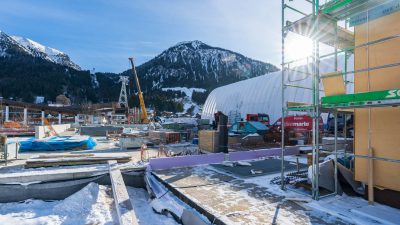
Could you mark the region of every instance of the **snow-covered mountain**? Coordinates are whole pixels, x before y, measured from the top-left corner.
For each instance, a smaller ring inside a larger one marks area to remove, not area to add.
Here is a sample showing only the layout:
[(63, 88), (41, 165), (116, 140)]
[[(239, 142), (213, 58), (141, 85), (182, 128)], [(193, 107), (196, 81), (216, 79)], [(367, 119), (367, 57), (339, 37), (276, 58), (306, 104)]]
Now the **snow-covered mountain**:
[(195, 41), (181, 42), (169, 48), (151, 60), (137, 67), (138, 74), (141, 78), (141, 82), (143, 82), (144, 89), (151, 90), (178, 86), (192, 88), (204, 88), (208, 90), (224, 85), (257, 76), (276, 71), (279, 69), (271, 64), (251, 59), (240, 54), (229, 50), (210, 46), (200, 41)]
[[(208, 93), (215, 88), (228, 84), (273, 72), (279, 70), (274, 65), (251, 59), (233, 51), (207, 45), (199, 41), (190, 41), (176, 44), (149, 61), (137, 67), (137, 71), (144, 96), (147, 105), (161, 111), (172, 111), (197, 113), (207, 97)], [(79, 66), (72, 62), (68, 56), (60, 51), (48, 47), (26, 38), (12, 37), (0, 31), (0, 95), (4, 98), (20, 99), (31, 102), (34, 96), (44, 96), (47, 100), (54, 101), (57, 95), (62, 94), (66, 95), (76, 104), (83, 102), (102, 102), (117, 101), (121, 86), (119, 82), (119, 75), (130, 76), (128, 93), (136, 93), (137, 89), (132, 78), (132, 72), (128, 70), (118, 74), (114, 73), (96, 73), (85, 70), (81, 70)], [(133, 97), (129, 99), (131, 106), (138, 105), (138, 97)]]
[(82, 70), (77, 64), (72, 61), (68, 55), (56, 49), (49, 47), (43, 45), (30, 39), (22, 37), (16, 36), (10, 36), (0, 30), (0, 56), (4, 56), (8, 55), (11, 56), (16, 53), (7, 52), (7, 50), (13, 49), (15, 51), (16, 49), (18, 53), (24, 52), (35, 57), (39, 57), (46, 60), (54, 63), (72, 68), (78, 70)]
[(17, 42), (5, 33), (1, 31), (0, 32), (0, 57), (3, 57), (18, 54), (30, 54), (22, 48)]

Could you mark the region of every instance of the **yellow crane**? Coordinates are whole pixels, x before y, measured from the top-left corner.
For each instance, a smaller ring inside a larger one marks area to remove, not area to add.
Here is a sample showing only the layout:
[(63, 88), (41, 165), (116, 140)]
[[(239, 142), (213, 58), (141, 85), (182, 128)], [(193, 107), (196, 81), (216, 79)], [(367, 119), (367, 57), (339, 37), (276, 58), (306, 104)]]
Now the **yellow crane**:
[(133, 58), (129, 58), (130, 64), (131, 62), (132, 69), (132, 73), (135, 79), (137, 88), (138, 89), (138, 93), (140, 105), (142, 113), (142, 123), (149, 123), (148, 117), (144, 101), (143, 94), (141, 90), (138, 77), (136, 71), (133, 61)]

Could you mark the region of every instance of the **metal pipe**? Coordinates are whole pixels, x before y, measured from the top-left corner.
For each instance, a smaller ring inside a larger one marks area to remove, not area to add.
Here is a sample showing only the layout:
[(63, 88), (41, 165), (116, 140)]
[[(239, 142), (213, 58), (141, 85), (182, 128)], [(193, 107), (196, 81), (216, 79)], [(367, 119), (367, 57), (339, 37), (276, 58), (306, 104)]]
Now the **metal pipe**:
[(347, 156), (346, 152), (347, 148), (347, 114), (344, 114), (344, 122), (345, 120), (344, 125), (343, 132), (342, 132), (344, 135), (344, 142), (345, 144), (344, 147), (345, 145), (344, 150), (344, 159), (347, 160)]
[[(313, 88), (301, 86), (299, 85), (285, 84), (283, 84), (287, 87), (300, 88), (304, 89), (313, 90), (315, 90)], [(318, 91), (322, 91), (324, 90), (320, 90)]]
[[(312, 115), (313, 120), (312, 127), (312, 177), (312, 198), (315, 199), (316, 197), (317, 182), (316, 181), (316, 151), (316, 125), (315, 121), (316, 113), (316, 99), (315, 95), (316, 91), (315, 92), (316, 84), (316, 40), (313, 40), (313, 53), (312, 51), (313, 59), (313, 64), (312, 68), (313, 72), (312, 86), (313, 90), (313, 95), (312, 104), (313, 102)], [(315, 0), (313, 0), (313, 10), (312, 8), (313, 14), (313, 18), (315, 22), (316, 15)]]
[(337, 193), (329, 193), (331, 194), (322, 195), (324, 196), (319, 196), (319, 199), (325, 198), (337, 195)]
[(301, 73), (311, 76), (312, 74), (313, 73), (304, 72), (306, 71), (297, 70), (292, 68), (286, 67), (285, 70), (289, 70), (295, 72)]
[(367, 155), (355, 155), (354, 153), (354, 157), (361, 158), (376, 160), (384, 161), (389, 162), (396, 163), (400, 163), (400, 160), (392, 159), (381, 157), (375, 157), (373, 156), (371, 157)]
[(9, 120), (9, 107), (7, 104), (5, 107), (5, 122), (8, 122)]
[[(316, 40), (314, 40), (314, 67), (315, 73), (313, 81), (314, 81), (314, 88), (313, 92), (314, 100), (314, 117), (313, 126), (315, 137), (314, 135), (315, 152), (314, 157), (314, 161), (315, 165), (314, 166), (315, 170), (314, 177), (314, 199), (317, 200), (319, 199), (319, 86), (320, 82), (319, 73), (319, 42)], [(313, 14), (315, 21), (315, 29), (318, 30), (319, 28), (319, 24), (317, 18), (319, 10), (319, 0), (314, 0), (314, 7)]]
[(24, 126), (27, 126), (28, 122), (27, 121), (28, 113), (28, 109), (26, 108), (24, 108), (23, 113), (23, 122)]
[[(383, 42), (396, 38), (400, 37), (400, 34), (396, 34), (394, 35), (376, 40), (364, 43), (359, 45), (346, 48), (337, 51), (338, 54), (342, 53), (346, 53), (350, 52), (355, 49), (368, 46), (371, 45)], [(283, 63), (285, 64), (289, 64), (305, 60), (313, 56), (307, 56), (305, 57), (304, 57), (296, 59), (286, 62)], [(321, 59), (324, 58), (331, 56), (335, 54), (335, 52), (333, 52), (323, 55), (320, 56)]]
[(286, 0), (282, 0), (282, 7), (281, 24), (282, 26), (281, 35), (282, 65), (282, 74), (281, 81), (282, 85), (281, 90), (282, 99), (281, 100), (282, 105), (281, 134), (281, 189), (285, 191), (285, 172), (284, 163), (285, 141), (284, 143), (285, 137), (284, 127), (285, 107), (285, 85), (284, 87), (285, 79), (285, 73), (284, 66), (285, 54), (284, 56), (285, 50), (285, 36), (286, 36), (284, 28), (285, 1)]
[(284, 8), (288, 8), (296, 12), (305, 16), (307, 16), (307, 14), (290, 6), (286, 4), (285, 3)]
[(331, 74), (324, 76), (324, 78), (331, 77), (340, 76), (346, 74), (354, 73), (367, 72), (374, 70), (386, 68), (400, 66), (400, 62), (396, 62), (398, 63), (387, 64), (380, 66), (373, 67), (361, 69), (351, 71), (347, 71), (346, 73), (343, 72), (339, 73)]
[[(349, 52), (355, 49), (357, 49), (363, 47), (369, 46), (375, 44), (376, 44), (390, 40), (396, 38), (400, 37), (400, 34), (397, 34), (387, 37), (372, 41), (368, 41), (359, 45), (346, 48), (342, 49), (343, 50), (338, 51), (338, 53)], [(321, 58), (325, 58), (334, 54), (335, 53), (331, 53), (323, 55), (322, 54)]]
[(338, 39), (338, 26), (336, 21), (335, 32), (334, 48), (334, 70), (337, 71), (338, 69), (338, 49), (337, 45)]
[[(338, 115), (337, 110), (335, 110), (334, 125), (334, 137), (335, 135), (334, 142), (334, 152), (335, 156), (334, 161), (334, 176), (335, 194), (339, 193), (338, 192), (338, 188), (337, 171), (337, 142), (338, 134), (337, 136), (338, 128), (337, 130)], [(335, 29), (335, 63), (334, 68), (335, 66), (335, 71), (338, 71), (338, 52), (337, 44), (338, 38), (338, 25), (336, 20)]]
[(290, 188), (287, 189), (291, 191), (292, 191), (298, 194), (305, 196), (310, 197), (310, 194), (306, 193), (302, 191), (299, 191), (293, 188), (288, 189)]
[(320, 80), (319, 65), (319, 42), (317, 42), (316, 45), (316, 76), (315, 74), (316, 80), (316, 86), (314, 92), (316, 100), (316, 115), (315, 119), (316, 127), (315, 125), (316, 131), (316, 142), (315, 140), (316, 146), (316, 160), (317, 158), (316, 164), (317, 162), (316, 169), (316, 177), (317, 175), (316, 182), (316, 194), (315, 199), (318, 200), (319, 198), (319, 150), (320, 152), (319, 145), (319, 126), (320, 108), (319, 110), (320, 105), (319, 100), (320, 100), (319, 93)]
[[(373, 188), (374, 184), (373, 160), (369, 158), (368, 163), (368, 203), (373, 205), (374, 201), (374, 192)], [(373, 157), (373, 150), (371, 140), (371, 108), (368, 108), (368, 132), (367, 136), (368, 140), (368, 153), (370, 157)], [(367, 9), (367, 40), (369, 43), (369, 12)], [(369, 68), (369, 46), (367, 46), (366, 49), (367, 64), (367, 68)], [(368, 83), (368, 91), (371, 91), (370, 76), (369, 70), (367, 73)]]
[(44, 126), (45, 124), (45, 111), (41, 111), (41, 125)]
[(58, 124), (62, 124), (62, 115), (60, 112), (58, 115)]
[(335, 154), (334, 163), (334, 174), (335, 190), (336, 195), (338, 192), (338, 188), (337, 165), (337, 143), (338, 133), (337, 135), (338, 129), (337, 123), (338, 121), (338, 115), (337, 110), (335, 110), (335, 114), (334, 121), (335, 125), (334, 126), (334, 137), (335, 135), (334, 142), (334, 156)]

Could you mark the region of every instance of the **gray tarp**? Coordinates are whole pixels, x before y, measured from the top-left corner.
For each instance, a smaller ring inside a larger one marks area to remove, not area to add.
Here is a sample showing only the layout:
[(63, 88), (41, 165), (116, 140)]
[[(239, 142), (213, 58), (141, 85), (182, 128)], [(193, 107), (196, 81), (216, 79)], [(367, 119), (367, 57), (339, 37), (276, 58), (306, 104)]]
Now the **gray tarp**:
[[(50, 182), (44, 183), (39, 183), (26, 185), (14, 184), (4, 184), (0, 185), (0, 203), (23, 201), (29, 199), (52, 200), (62, 200), (78, 191), (88, 184), (88, 183), (93, 182), (103, 185), (110, 185), (110, 179), (108, 174), (87, 178), (73, 180), (61, 181)], [(145, 186), (143, 175), (143, 173), (137, 172), (127, 172), (123, 173), (125, 185), (140, 188), (144, 188)]]

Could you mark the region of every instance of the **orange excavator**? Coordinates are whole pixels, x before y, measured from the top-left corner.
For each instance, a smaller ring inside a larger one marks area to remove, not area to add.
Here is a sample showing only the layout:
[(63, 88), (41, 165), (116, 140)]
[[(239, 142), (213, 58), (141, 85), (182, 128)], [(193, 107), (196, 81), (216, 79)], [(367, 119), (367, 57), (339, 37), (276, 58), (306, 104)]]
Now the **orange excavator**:
[(6, 121), (5, 123), (4, 121), (3, 127), (6, 128), (21, 128), (23, 127), (21, 123), (14, 121)]

